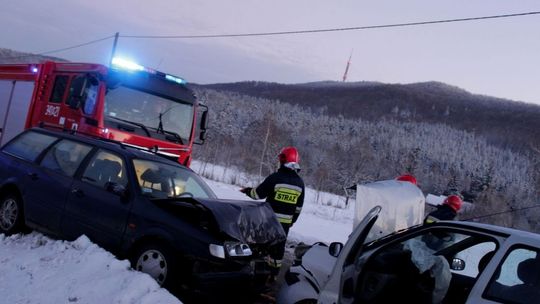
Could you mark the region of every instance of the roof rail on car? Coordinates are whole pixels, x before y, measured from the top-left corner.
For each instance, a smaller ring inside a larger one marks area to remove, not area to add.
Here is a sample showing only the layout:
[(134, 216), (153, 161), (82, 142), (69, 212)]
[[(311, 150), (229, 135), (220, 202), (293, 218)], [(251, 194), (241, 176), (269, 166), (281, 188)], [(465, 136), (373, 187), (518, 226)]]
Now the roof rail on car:
[(106, 142), (117, 144), (124, 149), (125, 149), (126, 145), (122, 142), (111, 139), (98, 136), (95, 134), (79, 131), (81, 130), (73, 129), (69, 129), (62, 126), (57, 125), (44, 122), (40, 122), (38, 126), (39, 127), (45, 129), (53, 129), (60, 130), (63, 132), (68, 133), (72, 135), (80, 134), (91, 138), (100, 140)]

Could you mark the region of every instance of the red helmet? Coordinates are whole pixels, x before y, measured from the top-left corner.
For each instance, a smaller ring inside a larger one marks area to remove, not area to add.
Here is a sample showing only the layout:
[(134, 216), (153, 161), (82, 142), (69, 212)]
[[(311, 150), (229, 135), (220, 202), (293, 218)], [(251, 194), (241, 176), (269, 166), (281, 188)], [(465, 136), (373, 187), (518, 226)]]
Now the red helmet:
[(402, 175), (396, 178), (396, 180), (400, 181), (404, 181), (409, 182), (415, 185), (417, 185), (417, 181), (415, 177), (414, 176), (409, 174), (404, 174), (406, 175)]
[(287, 147), (283, 148), (278, 156), (278, 157), (280, 164), (293, 163), (299, 163), (300, 158), (297, 149), (294, 147)]
[(461, 207), (463, 202), (461, 198), (457, 195), (450, 195), (444, 200), (443, 204), (447, 205), (457, 212), (459, 211)]

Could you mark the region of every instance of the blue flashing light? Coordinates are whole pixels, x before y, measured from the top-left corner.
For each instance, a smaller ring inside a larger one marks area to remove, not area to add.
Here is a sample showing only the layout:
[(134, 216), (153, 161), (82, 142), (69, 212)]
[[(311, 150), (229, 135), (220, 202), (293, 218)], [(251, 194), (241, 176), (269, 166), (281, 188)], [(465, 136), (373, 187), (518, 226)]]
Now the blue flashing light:
[(187, 83), (184, 79), (170, 75), (166, 74), (165, 77), (167, 80), (175, 82), (179, 84), (185, 84)]
[(112, 59), (112, 64), (120, 68), (133, 71), (144, 71), (145, 69), (144, 67), (134, 62), (120, 58), (116, 57)]
[(38, 68), (34, 66), (31, 67), (31, 72), (33, 73), (37, 73), (38, 72)]

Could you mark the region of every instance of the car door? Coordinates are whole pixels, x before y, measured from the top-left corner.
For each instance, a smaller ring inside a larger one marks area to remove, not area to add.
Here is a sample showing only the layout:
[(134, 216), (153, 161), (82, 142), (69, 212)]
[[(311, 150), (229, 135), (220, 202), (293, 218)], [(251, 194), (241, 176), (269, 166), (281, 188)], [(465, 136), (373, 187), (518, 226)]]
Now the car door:
[(80, 177), (73, 182), (66, 204), (66, 212), (62, 224), (62, 231), (72, 238), (85, 234), (92, 240), (105, 248), (113, 250), (121, 244), (123, 234), (125, 230), (130, 209), (132, 205), (125, 190), (128, 185), (128, 180), (125, 160), (118, 154), (101, 149), (96, 151), (87, 164), (81, 171)]
[(328, 280), (322, 289), (319, 296), (319, 303), (352, 303), (354, 299), (350, 296), (348, 292), (343, 292), (344, 286), (347, 286), (351, 281), (355, 279), (354, 270), (354, 258), (360, 251), (365, 240), (378, 217), (381, 210), (381, 206), (373, 207), (358, 225), (350, 236), (349, 239), (341, 251)]
[[(356, 302), (392, 303), (402, 300), (413, 303), (427, 302), (446, 303), (464, 303), (476, 282), (484, 271), (486, 264), (504, 241), (505, 236), (467, 228), (447, 227), (443, 224), (437, 225), (433, 224), (423, 226), (406, 231), (370, 248), (354, 258), (355, 262), (348, 275), (344, 269), (344, 276), (348, 279), (352, 278), (352, 284), (342, 286), (342, 296), (352, 296)], [(490, 258), (486, 261), (482, 258), (485, 254)]]
[(55, 234), (60, 234), (60, 222), (64, 209), (66, 198), (71, 188), (73, 177), (82, 162), (93, 148), (89, 145), (70, 140), (62, 139), (49, 148), (41, 160), (38, 166), (29, 173), (29, 190), (27, 194), (28, 201), (33, 205), (29, 208), (27, 216), (31, 217), (32, 221), (46, 230)]
[(466, 303), (537, 303), (540, 296), (540, 242), (538, 238), (519, 239), (515, 238), (507, 242), (501, 250), (499, 250), (486, 267), (485, 272), (478, 280), (468, 298)]

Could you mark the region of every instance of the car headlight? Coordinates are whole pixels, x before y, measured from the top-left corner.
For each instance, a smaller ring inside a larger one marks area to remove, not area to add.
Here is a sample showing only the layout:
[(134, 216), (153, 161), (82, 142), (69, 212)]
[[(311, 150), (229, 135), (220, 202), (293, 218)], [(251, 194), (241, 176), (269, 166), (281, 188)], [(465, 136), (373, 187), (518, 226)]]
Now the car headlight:
[(224, 245), (209, 244), (209, 248), (210, 254), (216, 257), (222, 258), (231, 257), (242, 257), (251, 256), (252, 252), (249, 245), (241, 243), (235, 242), (225, 242)]

